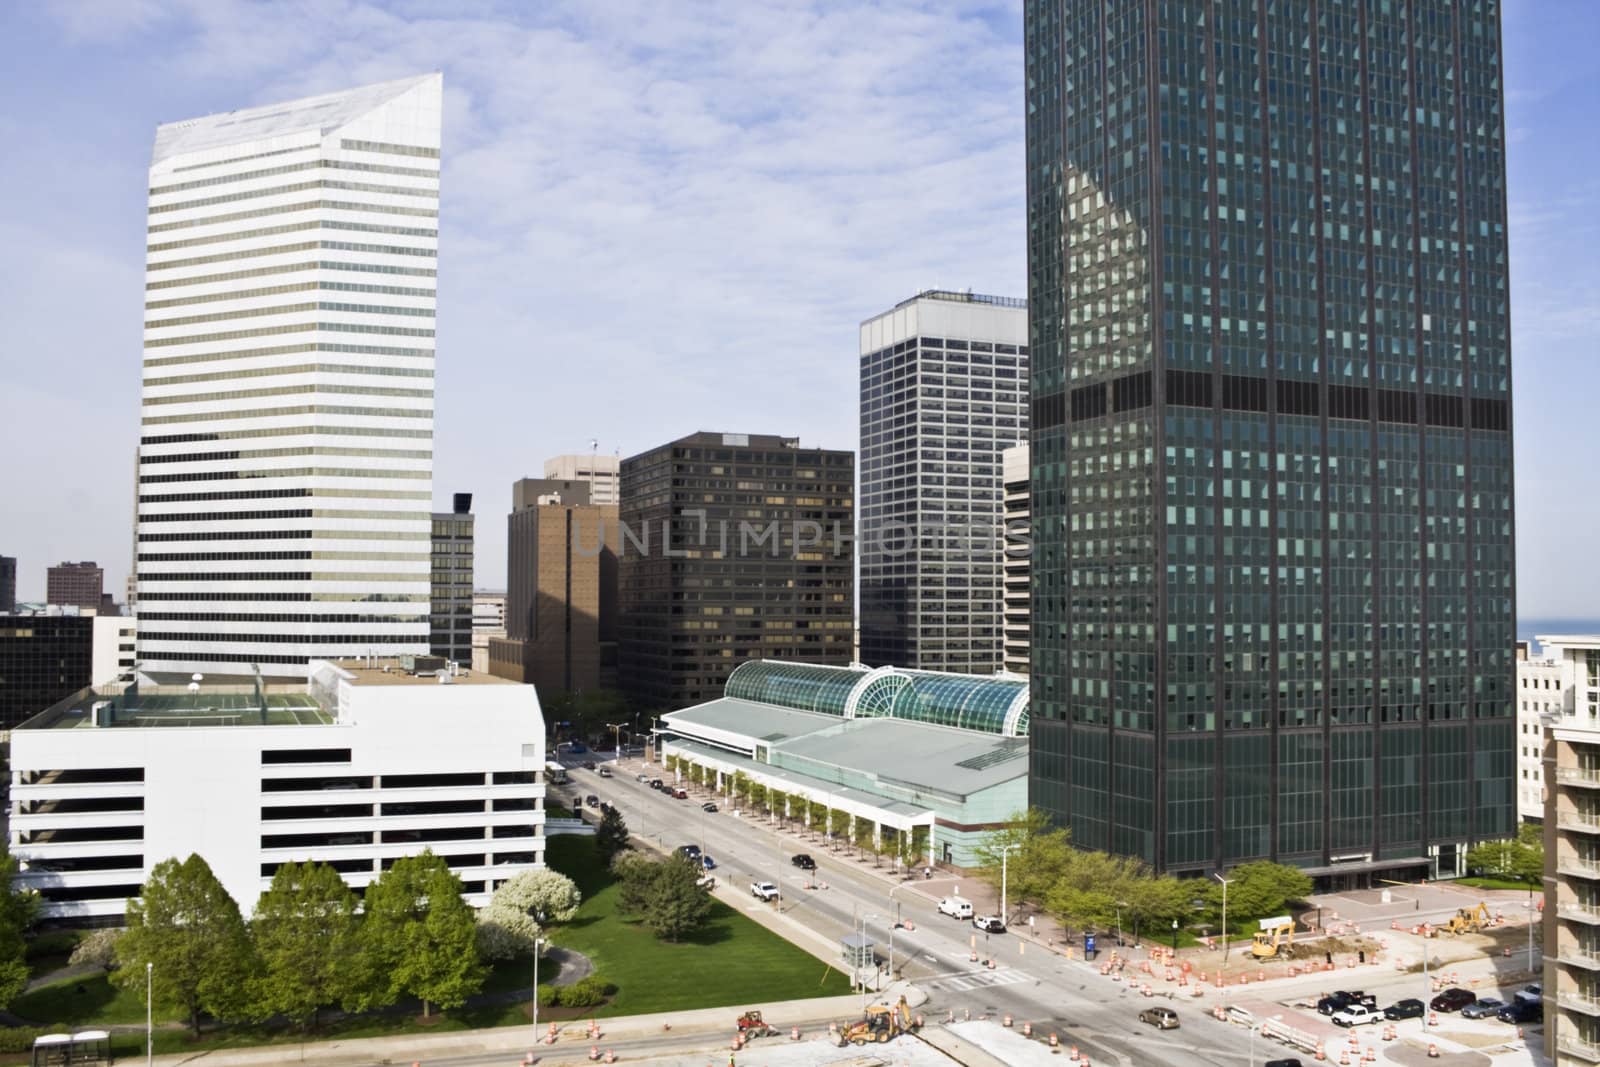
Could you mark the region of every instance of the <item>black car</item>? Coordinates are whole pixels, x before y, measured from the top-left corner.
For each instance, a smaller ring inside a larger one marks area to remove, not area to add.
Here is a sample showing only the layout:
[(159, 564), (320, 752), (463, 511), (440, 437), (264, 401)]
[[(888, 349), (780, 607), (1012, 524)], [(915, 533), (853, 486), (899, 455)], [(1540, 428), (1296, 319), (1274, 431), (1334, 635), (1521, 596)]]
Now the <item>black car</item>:
[(655, 790), (661, 790), (665, 786), (661, 778), (653, 778), (649, 783), (651, 788)]
[(589, 761), (584, 761), (582, 765), (585, 770), (596, 770), (596, 763), (591, 760)]
[(1508, 1023), (1519, 1024), (1529, 1022), (1536, 1022), (1542, 1019), (1543, 1012), (1542, 1003), (1521, 999), (1514, 999), (1496, 1012), (1496, 1018), (1500, 1021)]
[(1426, 1011), (1426, 1006), (1419, 999), (1409, 998), (1398, 1001), (1384, 1009), (1384, 1017), (1390, 1021), (1422, 1017)]
[(598, 795), (591, 794), (586, 796), (585, 801), (586, 805), (592, 808), (598, 808), (600, 801)]
[(1434, 1011), (1453, 1012), (1473, 1003), (1477, 1000), (1476, 994), (1468, 990), (1457, 987), (1451, 987), (1436, 995), (1430, 1002), (1430, 1009)]
[(677, 847), (676, 851), (679, 855), (693, 859), (697, 859), (701, 856), (702, 852), (701, 848), (697, 845), (691, 844), (688, 844)]
[(713, 802), (706, 802), (701, 805), (703, 811), (710, 813), (714, 813), (718, 811), (718, 805)]
[(1330, 1016), (1349, 1006), (1360, 1005), (1376, 1010), (1376, 996), (1358, 991), (1336, 991), (1317, 1002), (1317, 1011), (1321, 1014)]
[(792, 865), (798, 868), (806, 870), (816, 870), (816, 865), (813, 859), (807, 854), (795, 854), (791, 860)]
[(1303, 1062), (1297, 1058), (1286, 1058), (1266, 1061), (1263, 1067), (1304, 1067)]

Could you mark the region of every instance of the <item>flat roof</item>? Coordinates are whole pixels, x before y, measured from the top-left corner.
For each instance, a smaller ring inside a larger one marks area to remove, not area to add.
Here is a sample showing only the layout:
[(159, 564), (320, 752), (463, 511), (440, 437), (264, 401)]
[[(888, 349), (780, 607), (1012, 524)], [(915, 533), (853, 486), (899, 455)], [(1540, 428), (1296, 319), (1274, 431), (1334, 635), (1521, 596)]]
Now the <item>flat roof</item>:
[(800, 759), (871, 775), (883, 783), (917, 791), (967, 796), (1028, 774), (1028, 740), (975, 733), (970, 731), (889, 718), (872, 718), (836, 723), (833, 729), (794, 739), (781, 745), (781, 759)]
[(925, 805), (918, 805), (893, 799), (874, 792), (847, 786), (789, 768), (760, 762), (740, 754), (692, 740), (680, 739), (670, 742), (673, 746), (702, 758), (712, 759), (762, 777), (800, 787), (812, 793), (826, 793), (837, 800), (854, 801), (882, 812), (901, 816), (909, 820), (926, 816), (930, 809)]
[(802, 710), (733, 697), (723, 697), (662, 716), (662, 722), (671, 725), (681, 724), (701, 726), (745, 736), (765, 744), (773, 744), (838, 725), (842, 721), (839, 716)]
[(399, 659), (378, 659), (375, 666), (369, 666), (370, 661), (361, 659), (328, 661), (349, 675), (351, 684), (368, 686), (423, 685), (438, 686), (442, 684), (471, 685), (515, 685), (524, 684), (483, 672), (462, 670), (452, 678), (451, 683), (441, 683), (433, 673), (413, 674), (403, 670)]
[[(253, 687), (204, 687), (192, 692), (182, 688), (127, 686), (82, 689), (16, 727), (22, 730), (101, 728), (331, 725), (336, 719), (306, 692), (283, 691), (283, 687), (269, 686), (258, 700)], [(97, 728), (94, 708), (103, 704)]]

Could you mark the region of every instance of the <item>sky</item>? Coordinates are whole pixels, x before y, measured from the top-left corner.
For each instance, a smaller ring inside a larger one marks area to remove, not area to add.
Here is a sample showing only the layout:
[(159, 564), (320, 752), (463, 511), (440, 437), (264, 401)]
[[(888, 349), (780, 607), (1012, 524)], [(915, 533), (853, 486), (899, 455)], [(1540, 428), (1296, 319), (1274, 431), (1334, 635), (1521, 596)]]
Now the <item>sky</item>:
[[(1021, 2), (839, 3), (800, 0), (566, 3), (161, 0), (0, 4), (0, 402), (0, 554), (18, 556), (18, 597), (42, 599), (46, 566), (61, 559), (98, 559), (119, 599), (130, 562), (140, 376), (146, 172), (156, 124), (442, 69), (445, 82), (435, 453), (435, 506), (448, 511), (451, 492), (475, 494), (478, 586), (502, 587), (511, 482), (541, 472), (545, 457), (590, 449), (627, 456), (696, 430), (785, 434), (822, 447), (856, 447), (858, 323), (926, 287), (1026, 295)], [(1586, 0), (1505, 0), (1520, 613), (1539, 617), (1600, 618), (1600, 568), (1590, 565), (1600, 503), (1589, 467), (1600, 454), (1600, 213), (1600, 5)]]

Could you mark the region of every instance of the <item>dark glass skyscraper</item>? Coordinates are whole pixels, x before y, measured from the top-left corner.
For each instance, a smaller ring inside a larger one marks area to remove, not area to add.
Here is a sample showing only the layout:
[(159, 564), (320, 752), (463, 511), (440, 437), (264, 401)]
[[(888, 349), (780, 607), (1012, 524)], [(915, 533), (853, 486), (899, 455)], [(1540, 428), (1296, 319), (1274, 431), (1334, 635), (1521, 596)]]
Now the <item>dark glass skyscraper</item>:
[(1033, 511), (1032, 800), (1072, 829), (1077, 844), (1139, 856), (1168, 871), (1201, 871), (1268, 856), (1340, 881), (1384, 872), (1459, 874), (1465, 844), (1510, 833), (1514, 822), (1512, 447), (1500, 20), (1497, 0), (1026, 0)]

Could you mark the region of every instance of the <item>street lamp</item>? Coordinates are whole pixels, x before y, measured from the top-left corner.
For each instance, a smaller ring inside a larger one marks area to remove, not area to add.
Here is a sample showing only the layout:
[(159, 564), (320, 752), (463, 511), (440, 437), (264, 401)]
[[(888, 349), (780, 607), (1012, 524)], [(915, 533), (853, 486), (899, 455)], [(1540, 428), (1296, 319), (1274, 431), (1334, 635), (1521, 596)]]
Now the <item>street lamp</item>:
[(895, 914), (889, 932), (889, 949), (888, 972), (891, 983), (894, 977), (894, 932), (900, 923), (900, 906), (894, 895), (902, 885), (897, 884), (890, 889), (888, 898), (895, 908)]
[(538, 1039), (539, 1020), (538, 983), (539, 958), (542, 946), (547, 943), (545, 939), (537, 937), (534, 940), (533, 978), (532, 1020), (535, 1043)]
[(1115, 901), (1118, 945), (1122, 947), (1123, 941), (1122, 931), (1120, 923), (1120, 909), (1125, 906), (1129, 906), (1126, 902), (1119, 899)]
[(147, 961), (146, 967), (147, 981), (147, 1067), (153, 1063), (153, 1022), (152, 999), (153, 975), (153, 962)]
[(1175, 955), (1177, 949), (1178, 931), (1179, 925), (1178, 921), (1175, 917), (1171, 922), (1172, 934), (1172, 948)]
[(1007, 864), (1009, 852), (1022, 846), (1018, 843), (999, 846), (1002, 863), (1002, 879), (1000, 909), (1000, 919), (1002, 923), (1007, 923)]
[(1528, 919), (1527, 926), (1528, 934), (1527, 965), (1530, 973), (1533, 969), (1533, 942), (1535, 906), (1530, 888), (1528, 899), (1524, 906), (1528, 912)]
[(1229, 929), (1227, 923), (1227, 892), (1230, 880), (1225, 878), (1219, 873), (1214, 872), (1212, 876), (1222, 883), (1223, 887), (1222, 930), (1224, 945), (1224, 965), (1228, 961), (1230, 946)]

